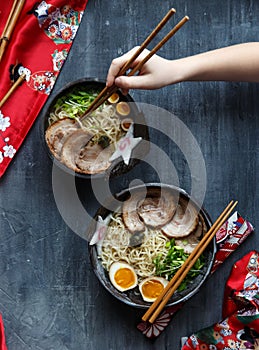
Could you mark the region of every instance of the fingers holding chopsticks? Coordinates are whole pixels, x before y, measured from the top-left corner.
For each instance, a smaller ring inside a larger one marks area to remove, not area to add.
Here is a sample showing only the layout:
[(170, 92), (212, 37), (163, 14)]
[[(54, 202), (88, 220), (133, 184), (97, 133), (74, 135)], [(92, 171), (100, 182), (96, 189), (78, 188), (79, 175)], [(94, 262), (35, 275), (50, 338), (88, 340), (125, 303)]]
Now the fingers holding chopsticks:
[[(108, 72), (107, 79), (107, 87), (111, 86), (114, 84), (121, 89), (124, 93), (128, 93), (129, 89), (148, 89), (148, 90), (161, 88), (171, 83), (170, 76), (173, 75), (168, 73), (171, 72), (171, 61), (161, 57), (157, 55), (153, 55), (143, 66), (140, 70), (138, 75), (130, 76), (117, 76), (121, 68), (138, 48), (137, 46), (122, 56), (114, 59), (111, 64)], [(137, 58), (132, 64), (130, 68), (137, 66), (150, 51), (146, 49)]]
[[(121, 88), (124, 93), (128, 92), (129, 88), (144, 89), (155, 89), (181, 81), (180, 79), (172, 75), (172, 66), (176, 62), (168, 60), (156, 55), (157, 51), (186, 23), (190, 18), (186, 16), (179, 21), (159, 43), (150, 51), (145, 49), (138, 54), (138, 48), (135, 48), (123, 56), (113, 60), (107, 75), (107, 86), (108, 88), (115, 84), (116, 86)], [(133, 59), (130, 63), (127, 68), (132, 68), (131, 72), (126, 77), (121, 75), (127, 70), (123, 70), (123, 66), (127, 64), (127, 58), (133, 55)], [(153, 32), (157, 34), (158, 29)], [(137, 73), (139, 77), (135, 77)]]
[[(122, 68), (130, 59), (137, 51), (139, 48), (139, 46), (137, 46), (130, 50), (126, 53), (121, 56), (114, 59), (113, 60), (109, 68), (106, 80), (106, 87), (110, 87), (115, 84), (116, 85), (123, 88), (125, 86), (120, 86), (120, 79), (119, 74)], [(144, 51), (143, 53), (139, 55), (131, 65), (130, 68), (136, 67), (135, 66), (145, 57), (145, 55)], [(122, 79), (125, 76), (121, 76)], [(146, 51), (148, 50), (143, 50)]]
[[(133, 54), (127, 61), (126, 57), (131, 56), (127, 54), (120, 59), (113, 61), (107, 79), (107, 84), (103, 90), (98, 95), (82, 116), (81, 118), (85, 118), (108, 99), (118, 88), (116, 84), (114, 84), (116, 78), (124, 75), (131, 67), (131, 71), (127, 75), (127, 77), (133, 77), (137, 74), (140, 74), (142, 81), (143, 73), (147, 68), (145, 65), (170, 38), (190, 19), (187, 15), (173, 27), (151, 51), (145, 51), (146, 48), (175, 12), (175, 9), (171, 8), (168, 12), (144, 41), (140, 46), (136, 48)], [(145, 88), (156, 89), (170, 83), (166, 80), (162, 85), (163, 80), (158, 80), (158, 84), (156, 79), (151, 77), (150, 82), (145, 82), (144, 78), (144, 84)], [(123, 92), (127, 93), (129, 86), (122, 87)], [(142, 58), (144, 50), (147, 54)], [(133, 82), (137, 80), (134, 77)], [(116, 81), (121, 84), (120, 80)], [(158, 55), (153, 61), (158, 58)], [(141, 88), (143, 88), (143, 81), (142, 84)], [(164, 59), (160, 58), (158, 59), (162, 60)], [(141, 60), (138, 59), (140, 56)]]

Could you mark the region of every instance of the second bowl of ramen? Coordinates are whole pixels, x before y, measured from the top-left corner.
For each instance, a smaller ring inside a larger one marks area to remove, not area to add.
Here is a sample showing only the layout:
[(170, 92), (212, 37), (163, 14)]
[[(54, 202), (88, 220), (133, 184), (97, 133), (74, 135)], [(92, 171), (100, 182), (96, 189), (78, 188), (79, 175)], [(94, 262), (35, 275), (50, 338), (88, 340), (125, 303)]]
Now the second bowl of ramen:
[(105, 83), (94, 79), (88, 79), (84, 78), (70, 83), (57, 93), (52, 100), (43, 120), (43, 133), (44, 141), (49, 155), (63, 170), (76, 176), (86, 178), (103, 176), (107, 175), (112, 176), (120, 175), (130, 170), (143, 158), (148, 151), (148, 129), (145, 122), (145, 118), (129, 94), (125, 96), (119, 91), (115, 93), (101, 106), (88, 116), (84, 117), (85, 112), (101, 90), (105, 87)]
[[(114, 296), (121, 301), (132, 306), (142, 308), (148, 308), (165, 287), (169, 281), (195, 248), (212, 224), (207, 212), (197, 204), (184, 190), (170, 185), (150, 183), (124, 190), (111, 199), (100, 208), (89, 230), (89, 249), (91, 262), (95, 273), (102, 285)], [(209, 245), (170, 300), (168, 305), (175, 305), (188, 299), (197, 292), (206, 279), (212, 266), (215, 252), (215, 239)]]

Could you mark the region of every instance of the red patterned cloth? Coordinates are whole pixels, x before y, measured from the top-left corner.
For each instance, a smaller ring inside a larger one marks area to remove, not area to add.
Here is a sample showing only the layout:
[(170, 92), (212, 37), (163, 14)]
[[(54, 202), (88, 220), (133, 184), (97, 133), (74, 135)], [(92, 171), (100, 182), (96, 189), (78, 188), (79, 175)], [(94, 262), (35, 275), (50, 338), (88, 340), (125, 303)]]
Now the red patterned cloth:
[(253, 230), (252, 226), (249, 222), (244, 220), (236, 211), (221, 227), (216, 234), (217, 250), (213, 266), (211, 272), (212, 273), (217, 270), (220, 265), (225, 261), (227, 257), (235, 251), (248, 236)]
[(0, 313), (0, 350), (7, 350), (7, 349), (5, 340), (4, 329), (2, 318)]
[[(2, 107), (0, 113), (0, 178), (3, 174), (21, 145), (42, 107), (46, 101), (54, 85), (61, 68), (66, 59), (79, 26), (88, 0), (49, 0), (43, 1), (27, 0), (18, 19), (15, 28), (0, 65), (0, 101), (11, 87), (10, 73), (12, 79), (16, 80), (22, 73), (26, 73), (26, 80), (22, 83), (5, 103)], [(0, 29), (1, 34), (6, 22), (2, 20), (7, 18), (12, 5), (12, 1), (2, 1), (0, 7), (1, 16)]]
[(255, 251), (251, 251), (234, 265), (226, 285), (223, 306), (223, 320), (208, 328), (202, 330), (190, 336), (183, 346), (181, 350), (230, 350), (234, 349), (239, 350), (246, 350), (250, 349), (259, 350), (259, 252)]

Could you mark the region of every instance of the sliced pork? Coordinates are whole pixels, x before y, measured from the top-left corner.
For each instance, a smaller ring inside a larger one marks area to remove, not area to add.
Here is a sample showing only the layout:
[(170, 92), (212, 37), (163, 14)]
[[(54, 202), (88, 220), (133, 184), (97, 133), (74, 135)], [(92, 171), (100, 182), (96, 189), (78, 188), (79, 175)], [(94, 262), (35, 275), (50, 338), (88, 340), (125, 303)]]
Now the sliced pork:
[(89, 142), (80, 152), (80, 153), (75, 156), (75, 163), (78, 168), (83, 172), (89, 174), (94, 174), (101, 173), (108, 169), (111, 164), (109, 160), (112, 154), (112, 148), (108, 147), (104, 149), (98, 144), (96, 144)]
[(177, 239), (175, 239), (175, 244), (183, 248), (185, 253), (189, 254), (193, 253), (192, 252), (196, 247), (199, 243), (202, 237), (205, 233), (206, 232), (205, 225), (206, 227), (204, 220), (200, 214), (199, 217), (199, 221), (197, 226), (195, 230), (187, 236), (183, 238)]
[(145, 229), (145, 225), (143, 221), (140, 218), (137, 211), (138, 206), (140, 201), (142, 201), (145, 196), (145, 192), (143, 191), (139, 191), (141, 192), (136, 192), (132, 194), (130, 198), (123, 203), (122, 210), (122, 215), (123, 221), (126, 227), (131, 233), (140, 232), (144, 231)]
[(78, 129), (78, 123), (74, 120), (69, 118), (65, 118), (55, 122), (47, 128), (46, 132), (45, 133), (45, 139), (48, 146), (51, 152), (54, 156), (56, 159), (60, 160), (62, 148), (66, 140), (72, 133)]
[(207, 231), (207, 226), (203, 217), (201, 214), (198, 215), (199, 219), (199, 223), (194, 233), (196, 237), (200, 239)]
[(170, 191), (157, 188), (150, 188), (148, 191), (147, 197), (139, 207), (138, 210), (138, 214), (143, 221), (148, 226), (155, 228), (159, 228), (165, 225), (171, 220), (175, 213), (177, 205), (175, 198)]
[(149, 226), (155, 228), (161, 227), (171, 220), (176, 210), (176, 201), (174, 196), (170, 191), (162, 190), (158, 188), (148, 188), (147, 190), (146, 197), (144, 191), (136, 192), (126, 201), (124, 202), (122, 210), (123, 214), (122, 214), (124, 223), (128, 230), (133, 233), (140, 232), (145, 230), (145, 226)]
[(164, 234), (170, 238), (178, 238), (187, 236), (195, 230), (199, 222), (198, 213), (196, 209), (192, 203), (180, 197), (179, 199), (179, 203), (176, 210), (175, 214), (170, 222), (161, 229)]
[(89, 133), (82, 129), (79, 129), (75, 131), (67, 138), (63, 145), (61, 155), (61, 162), (67, 166), (69, 168), (77, 172), (82, 173), (83, 173), (82, 169), (79, 168), (76, 163), (78, 156), (88, 143), (91, 139), (93, 135)]

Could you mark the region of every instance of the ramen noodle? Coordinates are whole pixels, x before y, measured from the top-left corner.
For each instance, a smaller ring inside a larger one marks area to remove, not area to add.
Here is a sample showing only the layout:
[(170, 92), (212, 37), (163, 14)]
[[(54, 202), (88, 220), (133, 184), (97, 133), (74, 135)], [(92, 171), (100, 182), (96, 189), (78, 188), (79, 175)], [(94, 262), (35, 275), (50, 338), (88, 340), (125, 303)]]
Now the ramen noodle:
[(67, 94), (65, 100), (63, 96), (56, 102), (49, 116), (48, 121), (49, 125), (53, 124), (54, 122), (64, 118), (75, 118), (81, 126), (88, 132), (95, 135), (92, 139), (93, 142), (98, 142), (101, 136), (106, 136), (111, 144), (117, 142), (125, 133), (121, 127), (121, 121), (116, 112), (116, 108), (112, 105), (105, 103), (101, 106), (89, 116), (85, 118), (82, 122), (80, 118), (96, 96), (96, 92), (90, 92), (88, 93), (80, 90)]
[(167, 256), (168, 250), (166, 244), (169, 240), (161, 231), (160, 229), (155, 229), (145, 228), (143, 243), (139, 246), (133, 247), (129, 246), (130, 238), (132, 235), (125, 227), (121, 215), (117, 213), (112, 216), (110, 224), (107, 229), (105, 237), (102, 243), (101, 256), (103, 266), (108, 272), (112, 263), (118, 261), (124, 261), (132, 266), (139, 277), (140, 280), (150, 276), (154, 276), (156, 273), (155, 265), (153, 261), (158, 255), (163, 258)]

